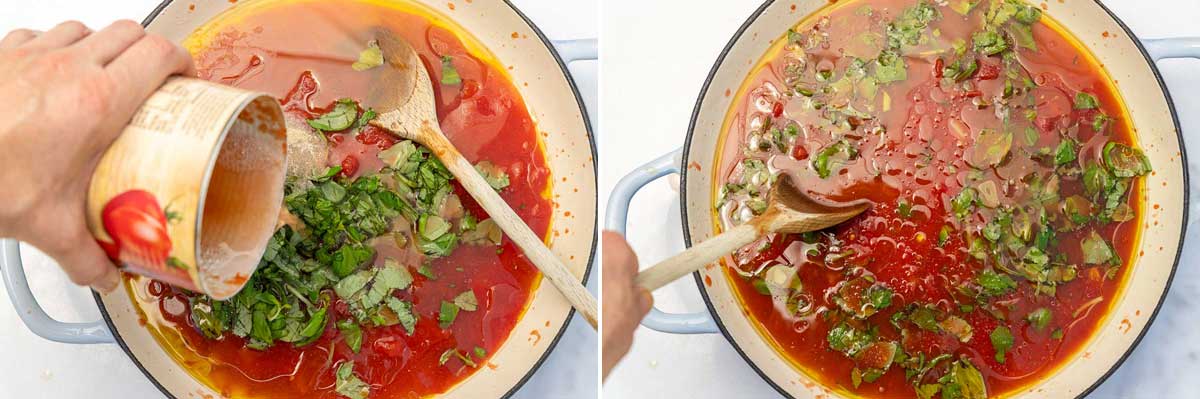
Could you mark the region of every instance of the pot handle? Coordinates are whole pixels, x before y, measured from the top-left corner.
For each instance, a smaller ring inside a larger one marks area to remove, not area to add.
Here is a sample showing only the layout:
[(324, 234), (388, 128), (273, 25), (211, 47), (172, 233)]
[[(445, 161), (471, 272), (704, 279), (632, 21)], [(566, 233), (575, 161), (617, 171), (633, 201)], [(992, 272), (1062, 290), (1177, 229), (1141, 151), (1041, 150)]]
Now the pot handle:
[[(605, 228), (624, 236), (626, 230), (629, 204), (636, 192), (652, 181), (667, 175), (680, 173), (682, 148), (659, 157), (639, 167), (619, 180), (610, 195), (606, 211)], [(668, 313), (652, 308), (641, 324), (657, 331), (678, 334), (698, 334), (719, 332), (717, 325), (708, 312), (680, 314)]]
[(18, 315), (32, 332), (48, 340), (62, 343), (79, 344), (115, 343), (113, 336), (103, 321), (79, 323), (70, 323), (58, 321), (50, 317), (38, 303), (28, 284), (21, 260), (18, 241), (4, 238), (0, 243), (0, 269), (8, 295)]
[(564, 63), (569, 63), (582, 60), (598, 60), (598, 44), (597, 39), (575, 39), (573, 40), (554, 40), (552, 43)]
[[(1164, 59), (1183, 58), (1200, 59), (1200, 37), (1180, 37), (1174, 38), (1144, 39), (1142, 43), (1150, 57), (1156, 62)], [(1200, 201), (1192, 201), (1189, 207), (1187, 224), (1190, 225), (1200, 218)], [(1197, 198), (1200, 193), (1200, 185), (1189, 184), (1192, 190), (1189, 194), (1189, 198)], [(1186, 165), (1195, 177), (1198, 171), (1191, 169), (1191, 165)], [(1188, 140), (1184, 140), (1183, 145), (1186, 149)]]

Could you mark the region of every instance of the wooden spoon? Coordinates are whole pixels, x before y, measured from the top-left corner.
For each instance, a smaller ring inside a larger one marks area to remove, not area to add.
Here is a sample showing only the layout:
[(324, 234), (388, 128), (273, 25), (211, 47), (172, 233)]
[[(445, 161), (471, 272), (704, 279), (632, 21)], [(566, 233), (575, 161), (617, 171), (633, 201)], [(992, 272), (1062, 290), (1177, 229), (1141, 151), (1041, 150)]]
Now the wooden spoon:
[(547, 247), (542, 239), (531, 230), (477, 171), (472, 164), (461, 155), (440, 129), (430, 77), (421, 59), (409, 44), (384, 28), (376, 28), (373, 33), (385, 60), (383, 67), (379, 69), (366, 102), (383, 112), (370, 123), (428, 147), (441, 161), (467, 191), (529, 259), (541, 271), (593, 328), (597, 327), (597, 307), (595, 299), (569, 270)]
[(773, 184), (768, 195), (768, 208), (764, 213), (740, 225), (698, 244), (639, 273), (636, 277), (636, 282), (651, 292), (666, 284), (703, 267), (757, 240), (768, 233), (800, 233), (819, 230), (836, 225), (857, 215), (869, 208), (870, 203), (858, 202), (836, 206), (825, 205), (817, 202), (797, 188), (789, 175), (783, 174)]

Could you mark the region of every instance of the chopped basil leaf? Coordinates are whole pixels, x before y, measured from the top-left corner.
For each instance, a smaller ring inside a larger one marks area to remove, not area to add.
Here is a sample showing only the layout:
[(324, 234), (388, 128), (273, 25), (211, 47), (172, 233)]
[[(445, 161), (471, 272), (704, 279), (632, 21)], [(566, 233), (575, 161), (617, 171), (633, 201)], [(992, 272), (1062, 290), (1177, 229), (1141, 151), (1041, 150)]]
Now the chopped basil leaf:
[(337, 323), (337, 326), (345, 342), (354, 353), (358, 353), (361, 347), (363, 335), (360, 326), (352, 320), (346, 319)]
[(442, 73), (441, 82), (443, 84), (452, 85), (461, 84), (462, 81), (460, 76), (452, 63), (452, 57), (448, 56), (441, 56)]
[(1054, 159), (1057, 166), (1065, 165), (1075, 160), (1076, 160), (1078, 150), (1075, 141), (1071, 139), (1065, 139), (1061, 141), (1056, 150)]
[(1085, 264), (1106, 264), (1116, 256), (1108, 243), (1094, 231), (1090, 231), (1080, 242), (1083, 258)]
[(345, 361), (337, 368), (336, 373), (335, 391), (339, 394), (350, 399), (366, 399), (370, 392), (370, 387), (353, 373), (354, 364), (350, 361)]
[(452, 302), (442, 301), (441, 303), (438, 317), (439, 325), (442, 329), (447, 329), (455, 320), (459, 312), (459, 307)]
[(453, 303), (459, 308), (464, 311), (475, 311), (478, 305), (477, 298), (472, 290), (468, 290), (461, 293), (454, 298)]
[(1009, 329), (1004, 326), (999, 326), (992, 331), (990, 338), (992, 345), (995, 350), (995, 360), (1000, 363), (1005, 363), (1005, 356), (1007, 352), (1013, 345), (1013, 337)]
[(941, 385), (941, 390), (942, 398), (970, 399), (984, 399), (988, 396), (982, 375), (967, 359), (961, 359), (952, 363), (947, 373), (937, 380)]
[(1104, 146), (1102, 153), (1103, 160), (1110, 173), (1117, 177), (1131, 177), (1144, 175), (1152, 171), (1148, 158), (1138, 149), (1120, 143), (1110, 142)]
[(489, 161), (481, 161), (475, 165), (475, 169), (480, 173), (491, 187), (498, 191), (502, 190), (510, 185), (509, 175), (500, 168)]
[(1074, 102), (1074, 108), (1078, 110), (1094, 109), (1099, 107), (1099, 102), (1096, 97), (1088, 93), (1084, 92), (1080, 92), (1076, 94)]
[(360, 53), (357, 61), (352, 64), (352, 69), (356, 71), (363, 71), (377, 67), (383, 64), (384, 61), (382, 52), (376, 41), (373, 40), (368, 43), (368, 47), (362, 51)]
[(853, 357), (875, 341), (875, 335), (869, 332), (858, 330), (843, 322), (838, 324), (827, 333), (827, 341), (831, 349), (844, 353), (848, 356)]
[(1017, 283), (1009, 276), (997, 273), (990, 269), (986, 269), (977, 277), (976, 281), (983, 290), (983, 294), (994, 297), (1003, 295), (1015, 289)]
[(356, 102), (352, 99), (344, 98), (336, 101), (334, 109), (316, 118), (307, 120), (308, 124), (315, 129), (323, 131), (339, 131), (349, 128), (356, 120), (358, 116), (358, 107)]
[(998, 131), (990, 129), (983, 129), (977, 138), (975, 144), (972, 148), (971, 156), (968, 160), (972, 166), (982, 169), (1000, 164), (1003, 159), (1007, 156), (1012, 146), (1012, 133), (1004, 131)]
[(1003, 36), (995, 31), (981, 31), (974, 34), (972, 38), (974, 50), (982, 54), (989, 56), (998, 54), (1008, 49), (1008, 45)]
[(1043, 307), (1044, 308), (1039, 308), (1031, 312), (1026, 316), (1026, 320), (1038, 330), (1040, 331), (1045, 329), (1049, 324), (1052, 318), (1052, 314), (1048, 309)]

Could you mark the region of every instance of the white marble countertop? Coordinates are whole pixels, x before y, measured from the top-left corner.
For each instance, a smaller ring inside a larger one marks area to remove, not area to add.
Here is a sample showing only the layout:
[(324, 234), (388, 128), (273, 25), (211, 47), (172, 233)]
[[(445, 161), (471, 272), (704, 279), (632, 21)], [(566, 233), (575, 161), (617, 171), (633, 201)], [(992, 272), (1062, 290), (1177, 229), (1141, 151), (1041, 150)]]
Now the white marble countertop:
[[(741, 24), (762, 3), (758, 1), (632, 0), (606, 0), (602, 1), (602, 61), (604, 87), (601, 143), (601, 195), (605, 197), (617, 180), (637, 166), (682, 145), (696, 97), (717, 56)], [(771, 398), (779, 397), (743, 360), (720, 334), (680, 336), (639, 328), (631, 352), (603, 385), (604, 398)], [(1194, 233), (1189, 240), (1169, 295), (1159, 315), (1141, 343), (1119, 370), (1093, 393), (1091, 398), (1183, 398), (1200, 397), (1192, 384), (1200, 369), (1200, 311), (1200, 270), (1192, 267), (1200, 258)], [(631, 228), (628, 235), (644, 266), (683, 249), (676, 179), (665, 178), (648, 185), (634, 200), (628, 219), (653, 222)], [(1200, 0), (1107, 0), (1102, 1), (1141, 38), (1200, 36)], [(1169, 61), (1159, 64), (1180, 115), (1184, 133), (1200, 139), (1200, 127), (1200, 61)], [(691, 278), (678, 281), (654, 293), (657, 305), (669, 312), (692, 312), (706, 309)]]
[[(47, 341), (31, 333), (18, 318), (4, 288), (0, 285), (0, 389), (0, 398), (155, 398), (163, 396), (116, 345), (67, 345)], [(597, 389), (597, 334), (577, 315), (558, 345), (538, 371), (516, 394), (515, 398), (595, 398)], [(0, 35), (20, 27), (46, 30), (62, 20), (75, 19), (97, 29), (115, 20), (126, 18), (140, 21), (158, 4), (160, 0), (129, 0), (107, 1), (83, 0), (0, 0)], [(32, 290), (48, 313), (63, 321), (91, 321), (101, 317), (88, 290), (72, 286), (67, 278), (47, 257), (28, 246), (21, 245)], [(598, 33), (597, 0), (510, 0), (551, 39), (595, 38)], [(571, 68), (590, 110), (596, 110), (597, 65), (595, 61), (573, 62)], [(596, 293), (597, 268), (593, 268), (589, 289)]]

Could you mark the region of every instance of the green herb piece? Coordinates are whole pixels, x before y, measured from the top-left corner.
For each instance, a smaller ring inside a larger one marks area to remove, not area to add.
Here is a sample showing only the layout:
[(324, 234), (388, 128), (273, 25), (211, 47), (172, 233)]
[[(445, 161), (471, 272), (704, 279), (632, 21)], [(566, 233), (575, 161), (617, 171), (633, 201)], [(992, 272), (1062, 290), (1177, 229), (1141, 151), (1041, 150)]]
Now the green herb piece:
[(827, 341), (832, 349), (843, 353), (852, 358), (876, 340), (873, 333), (858, 330), (843, 322), (838, 324), (827, 333)]
[(337, 322), (337, 326), (345, 342), (354, 353), (359, 353), (361, 346), (363, 337), (362, 330), (358, 324), (351, 320), (348, 319)]
[(417, 273), (425, 277), (430, 280), (437, 280), (436, 276), (432, 268), (429, 264), (423, 264), (417, 268)]
[(1031, 312), (1026, 316), (1026, 320), (1038, 330), (1040, 331), (1045, 329), (1049, 324), (1052, 318), (1052, 314), (1048, 309), (1043, 307), (1044, 308), (1038, 308)]
[(986, 295), (994, 297), (1003, 295), (1015, 289), (1017, 284), (1012, 278), (1007, 275), (999, 274), (991, 269), (986, 269), (976, 278), (976, 282), (982, 289), (982, 293)]
[(499, 191), (509, 186), (510, 184), (509, 176), (503, 170), (489, 161), (481, 161), (475, 165), (475, 169), (480, 173), (491, 187), (496, 190)]
[(1078, 149), (1075, 141), (1069, 138), (1061, 141), (1055, 151), (1055, 164), (1061, 166), (1076, 160)]
[(946, 399), (987, 399), (987, 394), (986, 387), (981, 373), (966, 359), (961, 359), (952, 363), (947, 373), (937, 380), (941, 385), (941, 398)]
[(992, 345), (995, 350), (995, 360), (1000, 363), (1005, 363), (1005, 356), (1007, 352), (1013, 345), (1013, 337), (1010, 330), (1004, 326), (999, 326), (992, 331), (990, 338)]
[(1010, 24), (1004, 29), (1014, 41), (1017, 47), (1037, 51), (1037, 43), (1033, 36), (1033, 31), (1032, 26), (1023, 24)]
[(374, 255), (374, 249), (363, 244), (352, 244), (343, 246), (333, 253), (331, 266), (334, 274), (340, 277), (345, 277), (353, 273), (360, 267), (371, 259)]
[(1080, 244), (1083, 256), (1083, 262), (1086, 264), (1106, 264), (1116, 256), (1109, 244), (1093, 230), (1091, 231), (1082, 239)]
[(844, 140), (839, 140), (819, 150), (811, 163), (811, 165), (821, 179), (827, 178), (832, 174), (833, 169), (856, 157), (858, 152), (851, 144)]
[(902, 198), (898, 203), (896, 209), (898, 214), (902, 217), (906, 219), (912, 217), (912, 204)]
[(897, 52), (890, 50), (883, 50), (875, 61), (875, 77), (878, 83), (883, 84), (899, 81), (903, 81), (907, 79), (907, 66), (903, 57)]
[(1082, 110), (1093, 109), (1098, 108), (1099, 102), (1096, 97), (1088, 93), (1084, 92), (1080, 92), (1076, 94), (1074, 102), (1074, 108), (1078, 110)]
[(440, 328), (447, 329), (455, 320), (459, 312), (460, 308), (452, 302), (442, 301), (440, 307), (438, 318)]
[(982, 169), (992, 166), (998, 165), (1008, 154), (1012, 147), (1012, 133), (1005, 131), (998, 131), (990, 129), (985, 129), (980, 132), (972, 149), (971, 156), (969, 160), (972, 166)]
[(907, 319), (915, 325), (924, 330), (938, 332), (940, 328), (936, 319), (936, 314), (934, 310), (926, 306), (919, 306), (912, 309), (912, 311), (908, 314)]
[(210, 339), (220, 339), (228, 328), (232, 314), (232, 310), (226, 302), (213, 300), (210, 296), (196, 296), (189, 298), (192, 322), (196, 329), (200, 331), (202, 335)]
[(755, 291), (763, 295), (771, 295), (769, 287), (764, 279), (760, 278), (754, 278), (751, 280), (751, 284)]
[(1008, 49), (1008, 45), (1003, 36), (997, 32), (988, 30), (975, 33), (972, 38), (973, 48), (975, 51), (988, 56), (998, 54)]
[(349, 310), (360, 322), (371, 321), (377, 324), (387, 324), (379, 312), (386, 299), (391, 297), (393, 291), (406, 289), (411, 285), (413, 278), (405, 266), (397, 264), (394, 260), (388, 259), (384, 267), (361, 270), (340, 280), (334, 287), (335, 293), (349, 305)]
[(1093, 196), (1107, 191), (1111, 186), (1110, 176), (1106, 170), (1092, 163), (1084, 170), (1083, 181), (1086, 195)]
[(948, 241), (950, 237), (950, 233), (952, 229), (949, 225), (943, 225), (939, 232), (938, 236), (937, 245), (940, 247), (944, 246)]
[(919, 399), (932, 399), (941, 391), (942, 385), (934, 383), (928, 383), (926, 384), (921, 384), (915, 387), (916, 394)]
[(990, 241), (994, 242), (998, 240), (1001, 236), (1002, 228), (1000, 224), (995, 220), (994, 220), (985, 225), (981, 232), (984, 237)]
[(914, 46), (920, 44), (924, 33), (932, 21), (941, 15), (932, 4), (922, 0), (915, 5), (904, 10), (895, 20), (888, 24), (886, 33), (889, 47), (898, 49), (904, 46)]
[(1052, 339), (1059, 340), (1063, 339), (1064, 335), (1063, 329), (1059, 328), (1061, 329), (1057, 329), (1052, 332), (1051, 337)]
[(346, 361), (339, 366), (336, 371), (335, 391), (339, 394), (350, 399), (366, 399), (370, 393), (370, 387), (353, 373), (354, 364), (350, 361)]
[(1120, 143), (1110, 142), (1104, 146), (1102, 153), (1102, 158), (1106, 167), (1113, 176), (1120, 177), (1132, 177), (1145, 175), (1151, 171), (1151, 166), (1148, 159), (1143, 152), (1138, 149)]
[(484, 348), (477, 346), (475, 346), (473, 351), (475, 356), (479, 358), (483, 358), (487, 356), (487, 352)]
[(789, 28), (787, 32), (788, 43), (799, 44), (803, 42), (804, 36), (794, 30)]
[(978, 68), (978, 63), (974, 57), (967, 57), (948, 64), (943, 67), (943, 77), (947, 78), (955, 82), (960, 82), (974, 75)]
[(436, 215), (424, 215), (419, 219), (418, 230), (422, 238), (429, 240), (434, 240), (449, 232), (451, 227), (449, 223), (442, 218)]
[(979, 0), (952, 0), (949, 5), (951, 9), (960, 14), (964, 16), (968, 15), (973, 8), (978, 4)]
[(1086, 223), (1092, 219), (1093, 213), (1092, 204), (1086, 199), (1078, 195), (1073, 195), (1064, 200), (1063, 211), (1071, 222), (1077, 225), (1081, 225)]
[(1112, 118), (1102, 113), (1100, 113), (1095, 116), (1091, 125), (1094, 131), (1098, 133), (1102, 133), (1112, 119)]
[(455, 68), (452, 62), (452, 57), (448, 56), (442, 56), (441, 59), (442, 71), (441, 84), (454, 85), (461, 84), (462, 80), (458, 72)]
[(383, 64), (384, 61), (381, 49), (379, 47), (377, 42), (373, 40), (368, 43), (368, 47), (359, 53), (358, 60), (351, 65), (353, 70), (358, 71), (363, 71), (377, 67)]
[(952, 210), (956, 217), (962, 219), (969, 215), (977, 199), (977, 192), (974, 188), (966, 187), (957, 195), (951, 200), (951, 204)]
[(475, 311), (478, 305), (477, 298), (472, 290), (468, 290), (459, 294), (453, 299), (453, 303), (459, 308), (464, 311)]
[(1037, 23), (1040, 19), (1042, 12), (1039, 8), (1028, 4), (1021, 4), (1016, 12), (1014, 16), (1017, 21), (1026, 25), (1031, 25)]
[(344, 98), (337, 101), (332, 110), (316, 118), (307, 120), (309, 126), (322, 131), (340, 131), (348, 128), (354, 123), (358, 116), (358, 104), (353, 100), (348, 98)]

